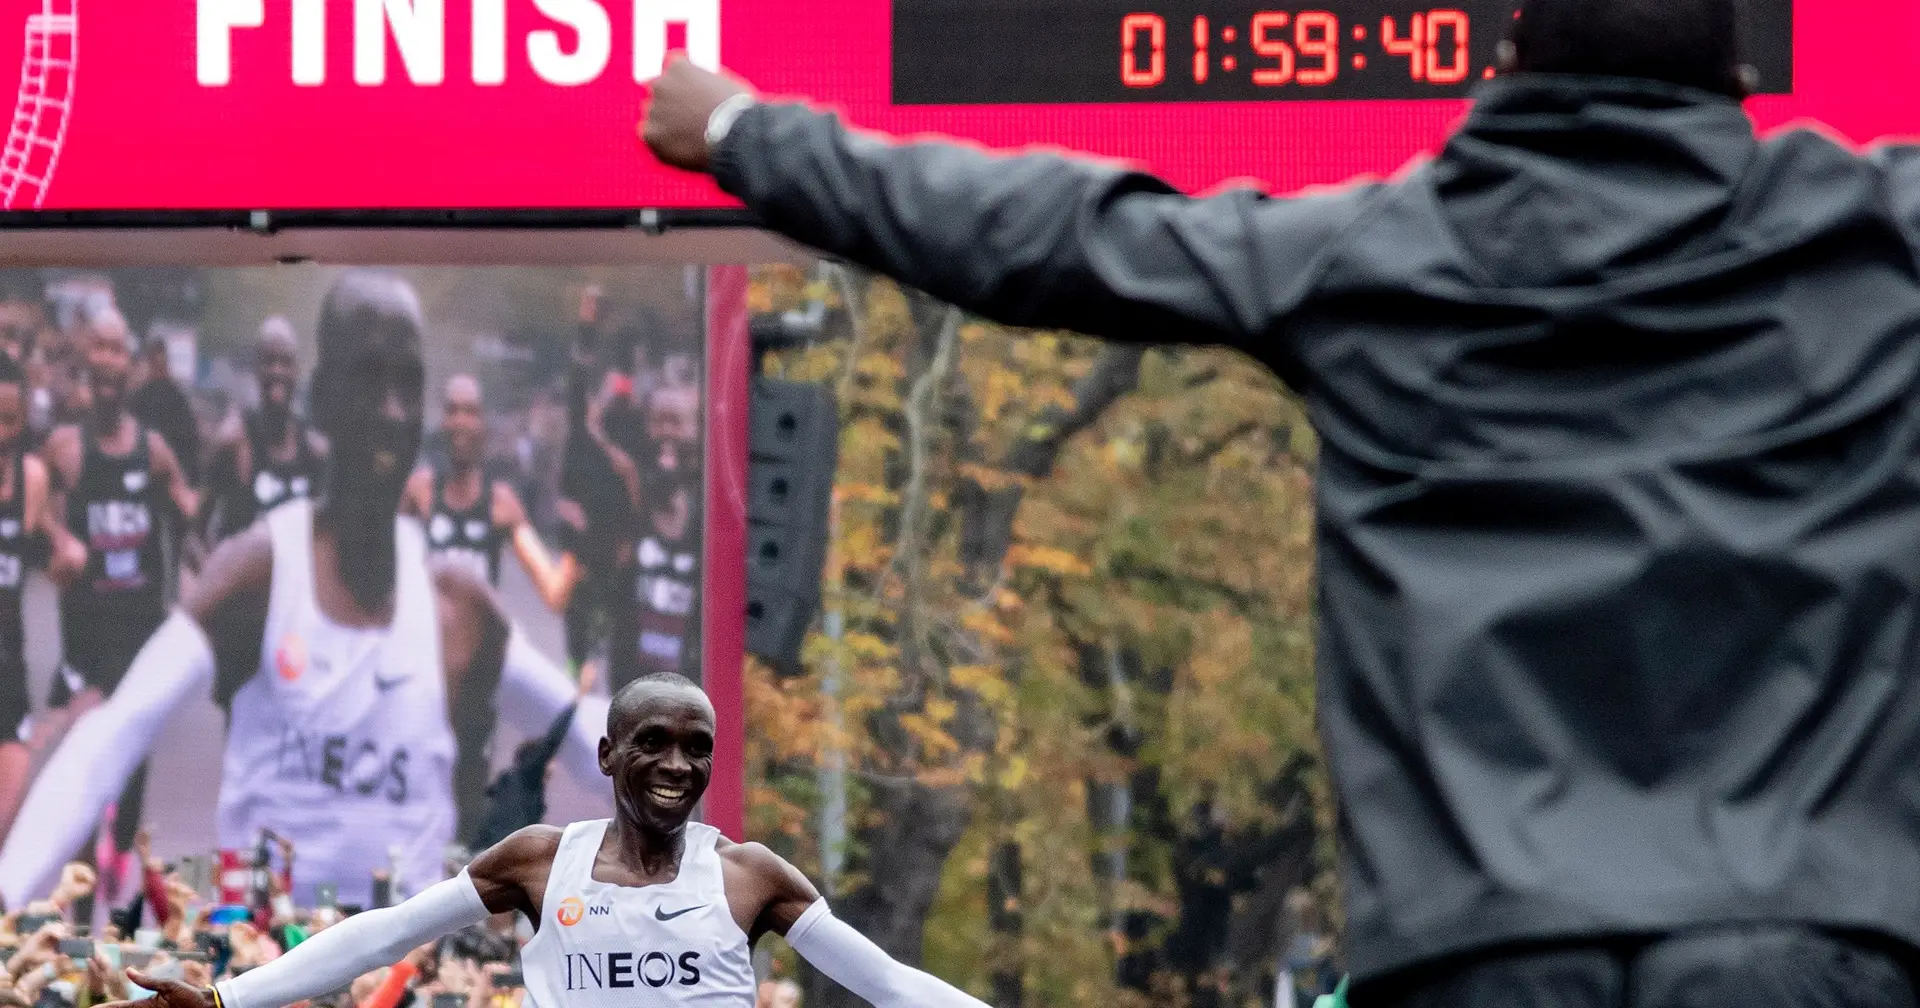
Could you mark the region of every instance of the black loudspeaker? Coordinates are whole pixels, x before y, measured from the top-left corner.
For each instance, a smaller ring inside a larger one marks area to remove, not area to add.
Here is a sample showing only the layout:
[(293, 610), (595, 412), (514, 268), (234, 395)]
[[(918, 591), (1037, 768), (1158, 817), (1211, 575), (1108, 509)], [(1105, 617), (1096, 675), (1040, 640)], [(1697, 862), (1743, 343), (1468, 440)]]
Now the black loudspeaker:
[(823, 385), (754, 378), (751, 389), (749, 458), (746, 649), (782, 672), (798, 672), (801, 646), (820, 602), (820, 582), (828, 544), (828, 526), (839, 434), (839, 411), (833, 391)]

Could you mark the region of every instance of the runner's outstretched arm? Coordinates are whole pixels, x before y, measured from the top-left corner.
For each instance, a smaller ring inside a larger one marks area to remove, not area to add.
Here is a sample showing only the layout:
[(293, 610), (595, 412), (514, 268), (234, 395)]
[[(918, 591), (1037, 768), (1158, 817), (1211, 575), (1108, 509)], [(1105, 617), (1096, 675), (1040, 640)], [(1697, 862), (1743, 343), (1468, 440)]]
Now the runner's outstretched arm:
[(828, 905), (808, 879), (786, 861), (760, 844), (750, 843), (728, 847), (725, 855), (747, 870), (746, 877), (766, 902), (751, 932), (753, 940), (768, 931), (782, 935), (796, 952), (827, 976), (877, 1008), (988, 1008), (985, 1004), (939, 978), (899, 962), (851, 926), (833, 916)]
[(274, 960), (208, 989), (128, 972), (131, 981), (157, 993), (139, 1002), (117, 1002), (102, 1008), (282, 1008), (342, 988), (367, 972), (394, 964), (423, 943), (485, 921), (494, 913), (535, 910), (525, 896), (532, 879), (543, 879), (558, 843), (559, 829), (539, 825), (524, 829), (482, 853), (460, 875), (436, 884), (396, 906), (360, 913), (325, 929)]
[(192, 618), (178, 610), (146, 641), (121, 684), (104, 704), (84, 715), (67, 735), (32, 786), (16, 822), (32, 823), (32, 828), (13, 830), (0, 854), (0, 895), (8, 906), (23, 906), (49, 885), (68, 856), (85, 842), (107, 803), (116, 796), (135, 767), (145, 759), (157, 733), (179, 703), (191, 693), (207, 691), (214, 675), (214, 657), (206, 635)]
[(877, 1008), (988, 1008), (985, 1004), (935, 976), (896, 961), (863, 934), (833, 916), (824, 899), (817, 899), (785, 935), (792, 948), (827, 976)]

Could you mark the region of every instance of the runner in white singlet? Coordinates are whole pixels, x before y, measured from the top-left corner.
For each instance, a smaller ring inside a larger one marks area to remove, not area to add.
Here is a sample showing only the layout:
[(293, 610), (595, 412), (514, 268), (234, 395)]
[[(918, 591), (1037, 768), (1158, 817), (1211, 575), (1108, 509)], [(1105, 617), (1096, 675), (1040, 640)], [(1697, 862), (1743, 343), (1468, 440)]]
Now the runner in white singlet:
[[(230, 714), (217, 820), (222, 844), (250, 848), (264, 827), (294, 841), (302, 853), (292, 881), (296, 899), (310, 904), (319, 885), (332, 883), (343, 903), (369, 904), (374, 871), (395, 871), (401, 895), (440, 879), (443, 850), (463, 817), (479, 818), (479, 802), (458, 806), (456, 794), (482, 795), (487, 772), (486, 744), (497, 717), (541, 733), (576, 699), (574, 684), (519, 636), (482, 579), (460, 568), (430, 566), (418, 521), (395, 516), (423, 435), (422, 319), (414, 291), (393, 274), (358, 269), (341, 274), (324, 300), (318, 325), (313, 421), (331, 446), (320, 499), (289, 502), (220, 545), (182, 604), (147, 640), (111, 697), (77, 723), (36, 779), (19, 816), (35, 828), (14, 831), (0, 850), (0, 899), (15, 907), (42, 893), (144, 755), (173, 709), (190, 696), (211, 694)], [(598, 779), (593, 745), (604, 729), (605, 701), (581, 698), (558, 759), (581, 778)], [(68, 638), (100, 630), (68, 623)]]
[(614, 698), (598, 753), (599, 770), (611, 779), (616, 818), (557, 827), (528, 826), (476, 857), (467, 870), (394, 907), (359, 914), (322, 931), (273, 961), (206, 989), (129, 972), (132, 982), (158, 993), (132, 1008), (277, 1008), (341, 988), (369, 970), (392, 964), (423, 943), (507, 911), (526, 914), (537, 931), (520, 956), (529, 1002), (543, 1008), (753, 1008), (756, 994), (750, 951), (762, 934), (780, 934), (808, 962), (878, 1008), (986, 1008), (981, 1002), (926, 973), (901, 964), (832, 914), (811, 883), (781, 857), (757, 843), (734, 843), (707, 825), (689, 821), (713, 775), (715, 723), (712, 705), (697, 685), (673, 672), (637, 679)]
[(244, 849), (255, 844), (263, 827), (295, 840), (301, 855), (295, 902), (320, 883), (335, 882), (344, 901), (364, 903), (373, 867), (386, 865), (389, 849), (398, 848), (397, 874), (401, 880), (437, 880), (456, 825), (452, 783), (457, 746), (450, 724), (436, 601), (418, 521), (396, 517), (396, 580), (392, 622), (388, 627), (352, 628), (329, 619), (316, 602), (312, 558), (313, 509), (310, 501), (294, 499), (264, 517), (272, 548), (271, 591), (256, 671), (231, 700), (233, 730), (227, 743), (218, 808), (218, 839), (222, 847)]
[(632, 888), (594, 879), (593, 869), (611, 820), (570, 824), (559, 840), (545, 888), (541, 926), (522, 952), (522, 967), (531, 1001), (542, 1006), (587, 1002), (612, 1008), (640, 1008), (657, 1005), (740, 1005), (753, 1003), (756, 987), (748, 935), (736, 924), (727, 896), (716, 842), (723, 839), (711, 825), (688, 823), (677, 874), (671, 882)]

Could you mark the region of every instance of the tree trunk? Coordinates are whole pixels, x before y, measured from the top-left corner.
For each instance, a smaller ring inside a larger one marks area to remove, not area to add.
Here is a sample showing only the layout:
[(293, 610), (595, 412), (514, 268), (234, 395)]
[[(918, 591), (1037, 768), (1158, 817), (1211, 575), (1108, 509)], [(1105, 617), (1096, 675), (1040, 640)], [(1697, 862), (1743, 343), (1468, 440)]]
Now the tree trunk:
[[(895, 716), (920, 709), (932, 682), (944, 683), (951, 655), (987, 652), (986, 647), (960, 640), (929, 649), (917, 606), (927, 568), (921, 553), (937, 538), (930, 534), (926, 489), (929, 432), (943, 424), (950, 428), (956, 410), (939, 408), (954, 399), (954, 319), (950, 309), (919, 295), (908, 295), (918, 337), (909, 350), (902, 382), (907, 421), (897, 489), (902, 499), (891, 573), (902, 578), (907, 589), (896, 631), (902, 681), (899, 696), (868, 725), (884, 748), (900, 756), (899, 765), (912, 766), (911, 743), (897, 727)], [(921, 963), (925, 921), (936, 896), (946, 861), (969, 824), (973, 794), (968, 787), (932, 787), (887, 766), (861, 776), (869, 788), (878, 822), (859, 832), (868, 884), (839, 901), (834, 911), (903, 963)], [(1025, 427), (1030, 433), (998, 460), (1002, 469), (1025, 476), (1045, 477), (1068, 439), (1136, 385), (1142, 349), (1112, 346), (1105, 348), (1088, 374), (1074, 384), (1074, 408), (1048, 407)], [(961, 591), (974, 596), (993, 583), (1011, 545), (1020, 491), (986, 491), (971, 479), (960, 478), (950, 498), (961, 529)], [(963, 747), (977, 751), (990, 747), (997, 730), (984, 706), (948, 689), (961, 708), (951, 731)], [(833, 1008), (856, 1008), (864, 1003), (834, 985), (815, 983), (808, 1003)], [(995, 978), (994, 996), (1001, 1008), (1019, 1008), (1021, 979), (1004, 968)], [(992, 923), (1003, 945), (1018, 946), (1019, 915), (1000, 912)], [(1018, 865), (1019, 847), (1007, 844), (995, 851), (996, 866)], [(997, 872), (996, 890), (1011, 884), (1017, 908), (1019, 878), (1016, 870)]]

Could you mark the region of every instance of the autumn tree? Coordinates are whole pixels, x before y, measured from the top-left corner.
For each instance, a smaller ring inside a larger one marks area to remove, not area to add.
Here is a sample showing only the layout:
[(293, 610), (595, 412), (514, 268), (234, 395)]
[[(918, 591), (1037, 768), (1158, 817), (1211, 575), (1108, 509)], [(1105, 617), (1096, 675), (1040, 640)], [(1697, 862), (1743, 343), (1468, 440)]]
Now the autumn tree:
[(1297, 403), (1252, 361), (1223, 351), (1147, 350), (987, 324), (884, 281), (828, 265), (811, 272), (772, 267), (756, 274), (754, 308), (768, 313), (825, 305), (841, 321), (808, 347), (772, 355), (767, 367), (788, 379), (828, 382), (841, 394), (843, 430), (823, 631), (810, 638), (801, 676), (751, 670), (749, 696), (753, 829), (816, 871), (830, 858), (819, 847), (822, 767), (847, 767), (849, 830), (835, 908), (903, 961), (921, 962), (997, 1004), (1239, 1003), (1269, 990), (1283, 900), (1303, 887), (1331, 902), (1330, 804), (1311, 724), (1311, 439)]

